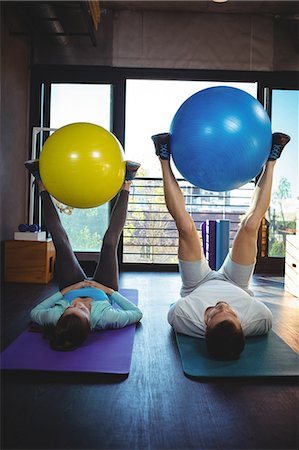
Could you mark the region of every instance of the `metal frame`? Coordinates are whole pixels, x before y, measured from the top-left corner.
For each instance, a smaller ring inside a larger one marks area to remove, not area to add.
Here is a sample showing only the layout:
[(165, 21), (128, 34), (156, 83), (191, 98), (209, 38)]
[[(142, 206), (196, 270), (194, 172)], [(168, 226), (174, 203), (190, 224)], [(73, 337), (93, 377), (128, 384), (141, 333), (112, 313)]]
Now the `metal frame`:
[[(38, 134), (44, 131), (50, 132), (51, 131), (56, 131), (56, 128), (37, 127), (33, 127), (32, 132), (31, 156), (31, 159), (35, 159), (38, 158), (37, 149), (37, 138)], [(34, 223), (34, 210), (34, 205), (35, 201), (34, 194), (35, 191), (33, 187), (34, 178), (31, 174), (30, 181), (30, 185), (31, 187), (29, 193), (29, 205), (28, 222), (29, 224)], [(41, 225), (42, 220), (41, 217), (41, 208), (39, 207), (38, 221), (37, 222), (40, 227)]]

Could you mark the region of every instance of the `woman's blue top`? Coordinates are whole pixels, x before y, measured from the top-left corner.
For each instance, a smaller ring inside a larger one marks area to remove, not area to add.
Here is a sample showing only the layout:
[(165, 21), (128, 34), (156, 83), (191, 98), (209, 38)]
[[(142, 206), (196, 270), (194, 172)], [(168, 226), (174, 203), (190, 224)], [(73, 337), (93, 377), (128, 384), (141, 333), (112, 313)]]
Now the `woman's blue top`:
[(89, 297), (96, 301), (108, 300), (108, 296), (101, 290), (97, 288), (89, 287), (83, 287), (83, 288), (72, 290), (68, 292), (63, 295), (64, 299), (68, 301), (68, 303), (71, 303), (75, 298), (82, 297)]
[(101, 289), (85, 287), (78, 290), (73, 290), (63, 296), (60, 291), (46, 299), (34, 308), (31, 312), (31, 320), (43, 326), (48, 325), (55, 325), (65, 310), (70, 304), (73, 298), (80, 297), (90, 297), (94, 300), (91, 304), (90, 323), (92, 329), (122, 328), (128, 325), (138, 322), (142, 317), (142, 313), (139, 308), (123, 296), (118, 292), (114, 291), (111, 295), (106, 295)]

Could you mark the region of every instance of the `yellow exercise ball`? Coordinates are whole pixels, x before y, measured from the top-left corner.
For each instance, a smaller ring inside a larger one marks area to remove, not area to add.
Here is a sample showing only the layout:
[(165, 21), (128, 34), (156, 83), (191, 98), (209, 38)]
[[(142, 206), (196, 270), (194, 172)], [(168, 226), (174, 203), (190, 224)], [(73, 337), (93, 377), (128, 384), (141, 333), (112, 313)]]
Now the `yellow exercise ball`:
[(89, 123), (74, 123), (65, 126), (54, 132), (45, 142), (40, 155), (40, 173), (43, 184), (49, 193), (55, 198), (66, 205), (78, 208), (90, 208), (98, 206), (112, 199), (121, 188), (125, 175), (125, 168), (124, 153), (121, 145), (114, 135), (100, 126)]

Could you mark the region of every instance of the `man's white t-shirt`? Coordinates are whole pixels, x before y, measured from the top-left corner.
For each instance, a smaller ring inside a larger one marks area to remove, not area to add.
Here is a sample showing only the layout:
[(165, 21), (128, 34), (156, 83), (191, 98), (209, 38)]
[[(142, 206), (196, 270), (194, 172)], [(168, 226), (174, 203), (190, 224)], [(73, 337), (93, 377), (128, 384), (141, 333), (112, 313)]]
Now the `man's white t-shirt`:
[(206, 329), (206, 325), (204, 319), (204, 313), (208, 307), (213, 306), (220, 301), (225, 301), (232, 307), (237, 314), (240, 321), (245, 337), (254, 336), (266, 334), (272, 327), (272, 313), (263, 303), (251, 296), (240, 287), (227, 281), (217, 279), (213, 279), (203, 283), (188, 295), (179, 299), (176, 303), (172, 305), (168, 313), (168, 322), (178, 332), (196, 337), (204, 337)]

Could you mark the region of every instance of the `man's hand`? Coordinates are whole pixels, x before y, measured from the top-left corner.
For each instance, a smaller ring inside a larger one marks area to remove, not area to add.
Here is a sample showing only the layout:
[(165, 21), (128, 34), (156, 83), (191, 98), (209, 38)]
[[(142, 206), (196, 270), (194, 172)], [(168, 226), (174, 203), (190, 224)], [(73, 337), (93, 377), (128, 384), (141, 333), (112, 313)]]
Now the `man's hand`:
[(87, 286), (102, 290), (104, 292), (109, 295), (113, 295), (111, 294), (115, 291), (109, 287), (106, 286), (93, 280), (87, 280)]

